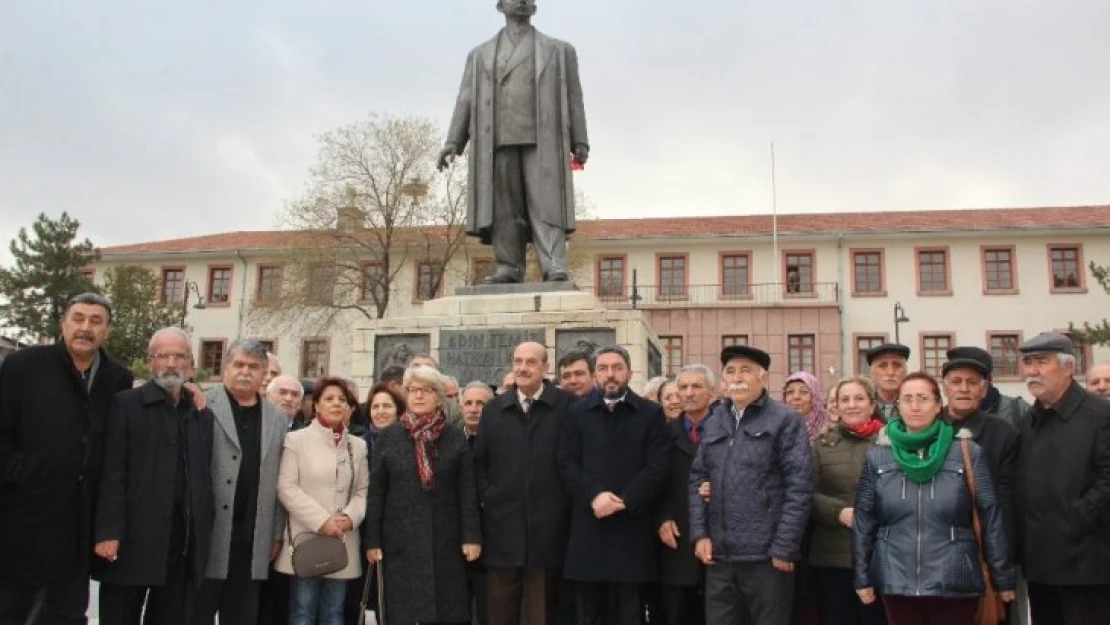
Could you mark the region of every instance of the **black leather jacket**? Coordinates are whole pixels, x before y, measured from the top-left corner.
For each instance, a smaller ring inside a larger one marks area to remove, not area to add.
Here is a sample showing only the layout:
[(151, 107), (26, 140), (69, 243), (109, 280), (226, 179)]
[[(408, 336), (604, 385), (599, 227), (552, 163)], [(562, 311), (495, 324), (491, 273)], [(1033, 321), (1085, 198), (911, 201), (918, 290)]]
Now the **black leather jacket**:
[[(857, 589), (874, 588), (882, 595), (963, 598), (982, 596), (984, 585), (973, 528), (971, 496), (965, 481), (960, 439), (970, 437), (970, 432), (962, 428), (956, 434), (942, 469), (931, 481), (919, 485), (907, 478), (895, 459), (885, 429), (878, 437), (875, 448), (869, 451), (857, 492), (854, 513), (853, 552), (854, 584)], [(1001, 510), (997, 503), (986, 456), (973, 441), (970, 445), (972, 467), (975, 473), (976, 501), (981, 519), (986, 559), (996, 591), (1014, 590), (1015, 580)]]

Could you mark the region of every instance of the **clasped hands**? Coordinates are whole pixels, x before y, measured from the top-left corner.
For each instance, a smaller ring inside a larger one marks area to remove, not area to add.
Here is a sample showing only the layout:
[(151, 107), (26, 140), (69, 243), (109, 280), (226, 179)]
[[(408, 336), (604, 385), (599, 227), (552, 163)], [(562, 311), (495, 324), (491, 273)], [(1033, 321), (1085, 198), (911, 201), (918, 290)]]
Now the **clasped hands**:
[[(478, 559), (481, 553), (481, 546), (477, 544), (471, 544), (467, 543), (462, 545), (462, 553), (467, 562), (472, 562)], [(367, 562), (375, 563), (383, 561), (383, 553), (381, 549), (371, 549), (366, 551)]]
[(602, 519), (617, 513), (626, 509), (624, 501), (613, 493), (608, 491), (605, 491), (598, 494), (593, 500), (591, 505), (595, 518)]
[[(449, 143), (444, 146), (437, 156), (436, 163), (437, 171), (441, 172), (450, 166), (459, 152), (456, 145)], [(579, 164), (584, 165), (589, 157), (589, 146), (585, 144), (577, 144), (572, 148), (572, 153)]]
[(337, 538), (341, 538), (345, 533), (353, 531), (353, 521), (345, 514), (337, 514), (328, 519), (316, 532), (322, 535)]

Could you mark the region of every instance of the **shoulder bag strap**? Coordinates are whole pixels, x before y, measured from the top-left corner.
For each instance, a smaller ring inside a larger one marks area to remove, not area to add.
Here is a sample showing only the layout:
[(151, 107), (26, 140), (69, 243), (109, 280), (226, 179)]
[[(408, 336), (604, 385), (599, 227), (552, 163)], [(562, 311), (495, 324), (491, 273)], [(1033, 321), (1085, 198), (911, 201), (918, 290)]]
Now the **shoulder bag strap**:
[(990, 596), (994, 591), (990, 576), (990, 570), (985, 560), (980, 516), (978, 511), (975, 484), (975, 474), (971, 462), (970, 443), (968, 438), (961, 438), (960, 442), (965, 473), (965, 481), (971, 495), (973, 526), (979, 559), (980, 566), (983, 576), (985, 588), (985, 596)]

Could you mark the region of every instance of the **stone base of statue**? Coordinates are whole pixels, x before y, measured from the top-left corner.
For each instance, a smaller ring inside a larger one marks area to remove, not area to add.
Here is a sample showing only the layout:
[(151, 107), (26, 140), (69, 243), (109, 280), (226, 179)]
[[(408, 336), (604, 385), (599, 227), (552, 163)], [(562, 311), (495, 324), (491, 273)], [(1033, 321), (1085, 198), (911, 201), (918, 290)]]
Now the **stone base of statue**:
[(477, 379), (496, 388), (511, 369), (513, 349), (521, 342), (536, 341), (548, 347), (549, 377), (554, 379), (556, 361), (564, 353), (574, 350), (593, 350), (608, 344), (621, 345), (629, 351), (633, 373), (632, 387), (637, 390), (663, 367), (658, 339), (639, 310), (606, 308), (593, 293), (578, 290), (569, 281), (536, 284), (484, 285), (459, 288), (456, 295), (425, 302), (418, 316), (361, 321), (352, 329), (351, 372), (364, 394), (371, 387), (376, 376), (388, 366), (405, 363), (413, 354), (428, 353), (438, 360), (442, 372), (456, 377), (462, 385)]

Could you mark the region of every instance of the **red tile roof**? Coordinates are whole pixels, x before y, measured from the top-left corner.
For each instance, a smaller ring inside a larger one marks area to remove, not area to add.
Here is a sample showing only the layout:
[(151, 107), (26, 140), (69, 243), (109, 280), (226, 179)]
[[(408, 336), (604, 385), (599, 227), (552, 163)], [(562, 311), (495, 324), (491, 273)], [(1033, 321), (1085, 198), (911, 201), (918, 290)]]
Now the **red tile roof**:
[[(1016, 230), (1107, 228), (1110, 224), (1110, 205), (1090, 206), (930, 211), (785, 214), (778, 216), (779, 235), (816, 234), (865, 234)], [(620, 240), (771, 235), (772, 215), (733, 216), (587, 220), (580, 222), (576, 237), (594, 240)], [(238, 231), (178, 239), (106, 247), (101, 249), (102, 256), (145, 254), (210, 252), (232, 250), (268, 250), (308, 244), (315, 238), (311, 231)]]

